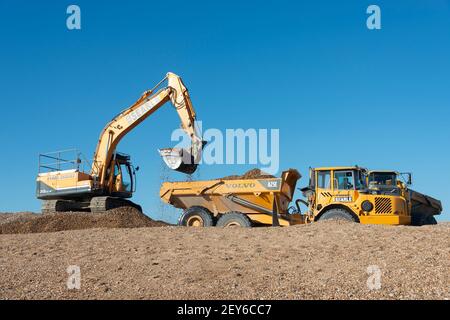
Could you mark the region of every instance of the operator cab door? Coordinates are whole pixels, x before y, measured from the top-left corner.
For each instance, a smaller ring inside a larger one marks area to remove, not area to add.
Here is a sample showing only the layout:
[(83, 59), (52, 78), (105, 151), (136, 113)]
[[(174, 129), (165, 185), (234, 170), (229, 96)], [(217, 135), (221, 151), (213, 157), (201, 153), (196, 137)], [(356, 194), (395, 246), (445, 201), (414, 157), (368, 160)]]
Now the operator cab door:
[(333, 201), (339, 203), (344, 203), (353, 202), (355, 197), (355, 192), (356, 186), (358, 182), (355, 176), (355, 172), (352, 170), (339, 170), (333, 172), (333, 190), (334, 188), (333, 197)]
[(333, 196), (332, 192), (331, 174), (331, 170), (325, 170), (321, 171), (315, 171), (316, 175), (316, 184), (317, 188), (316, 197), (316, 209), (319, 211), (328, 204), (332, 202)]
[(131, 167), (127, 162), (123, 163), (119, 162), (116, 162), (114, 168), (113, 186), (113, 190), (112, 195), (120, 197), (124, 197), (126, 198), (131, 197), (134, 188), (133, 183), (133, 175)]

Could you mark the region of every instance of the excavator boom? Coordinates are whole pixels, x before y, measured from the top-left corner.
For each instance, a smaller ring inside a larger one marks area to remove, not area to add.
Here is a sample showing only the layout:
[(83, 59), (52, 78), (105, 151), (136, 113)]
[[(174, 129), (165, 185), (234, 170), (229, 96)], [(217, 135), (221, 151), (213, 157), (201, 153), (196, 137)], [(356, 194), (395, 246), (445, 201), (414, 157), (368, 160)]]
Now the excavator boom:
[[(97, 146), (91, 173), (92, 176), (97, 177), (101, 185), (105, 184), (106, 172), (120, 140), (128, 133), (153, 113), (169, 101), (173, 104), (180, 118), (182, 128), (191, 139), (191, 146), (190, 150), (169, 148), (160, 150), (160, 154), (162, 155), (165, 162), (171, 169), (187, 173), (194, 172), (201, 156), (201, 152), (203, 144), (195, 123), (196, 117), (188, 92), (180, 77), (172, 73), (168, 73), (166, 77), (152, 90), (147, 91), (130, 107), (122, 112), (106, 125), (101, 134)], [(155, 93), (154, 90), (165, 80), (167, 80), (168, 85)]]

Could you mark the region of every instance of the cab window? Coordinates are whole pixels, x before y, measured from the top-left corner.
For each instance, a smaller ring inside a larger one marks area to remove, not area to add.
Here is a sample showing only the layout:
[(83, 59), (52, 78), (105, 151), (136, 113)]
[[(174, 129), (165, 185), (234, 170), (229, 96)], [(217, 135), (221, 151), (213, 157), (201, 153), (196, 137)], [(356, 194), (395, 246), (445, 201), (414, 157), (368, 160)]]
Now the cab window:
[(331, 172), (329, 171), (320, 171), (317, 173), (318, 183), (317, 181), (318, 188), (325, 189), (330, 189), (331, 187)]
[(355, 171), (356, 178), (355, 181), (355, 186), (357, 190), (361, 190), (366, 188), (366, 176), (363, 172), (359, 171)]
[(116, 164), (114, 167), (114, 177), (116, 177), (121, 173), (120, 170), (120, 169), (117, 163)]
[(355, 184), (353, 171), (337, 171), (335, 172), (334, 173), (334, 179), (335, 189), (342, 190), (352, 190), (355, 188)]
[(373, 173), (370, 175), (369, 182), (371, 184), (381, 185), (392, 186), (396, 186), (397, 183), (396, 178), (396, 174), (390, 173), (385, 173), (379, 172), (381, 173)]
[(121, 164), (120, 167), (121, 167), (122, 179), (122, 183), (124, 191), (131, 192), (132, 190), (131, 175), (130, 168), (125, 164)]

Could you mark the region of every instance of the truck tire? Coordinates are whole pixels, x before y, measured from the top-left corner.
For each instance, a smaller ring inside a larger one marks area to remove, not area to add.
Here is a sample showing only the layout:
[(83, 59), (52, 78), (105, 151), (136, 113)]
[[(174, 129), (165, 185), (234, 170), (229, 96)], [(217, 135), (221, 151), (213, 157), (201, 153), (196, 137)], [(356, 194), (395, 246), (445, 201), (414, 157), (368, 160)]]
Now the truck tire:
[(235, 226), (244, 227), (248, 227), (246, 228), (252, 227), (252, 223), (250, 219), (245, 215), (239, 212), (230, 212), (221, 216), (218, 221), (217, 224), (218, 227), (231, 227)]
[(353, 222), (357, 222), (353, 216), (350, 213), (343, 209), (337, 208), (333, 208), (323, 213), (319, 219), (319, 221), (326, 220), (330, 220), (332, 219), (337, 220), (341, 220)]
[(437, 221), (434, 216), (430, 215), (429, 215), (426, 220), (425, 223), (427, 225), (434, 225), (438, 224)]
[(209, 227), (214, 225), (213, 215), (209, 210), (203, 207), (199, 206), (194, 206), (185, 210), (180, 218), (178, 223), (180, 226), (195, 227)]
[(429, 215), (418, 213), (413, 213), (411, 217), (411, 225), (416, 226), (430, 225), (434, 225), (438, 223), (437, 222), (433, 215)]

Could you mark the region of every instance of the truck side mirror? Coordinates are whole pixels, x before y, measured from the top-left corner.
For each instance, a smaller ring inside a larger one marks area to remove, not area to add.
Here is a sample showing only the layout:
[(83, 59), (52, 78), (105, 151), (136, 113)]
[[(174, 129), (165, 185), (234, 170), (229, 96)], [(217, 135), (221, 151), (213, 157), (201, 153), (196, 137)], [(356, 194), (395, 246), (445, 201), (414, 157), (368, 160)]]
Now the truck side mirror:
[(403, 181), (405, 179), (405, 175), (407, 175), (407, 179), (406, 184), (408, 185), (412, 185), (412, 173), (408, 172), (403, 172), (405, 173), (401, 173), (399, 174), (403, 177)]

